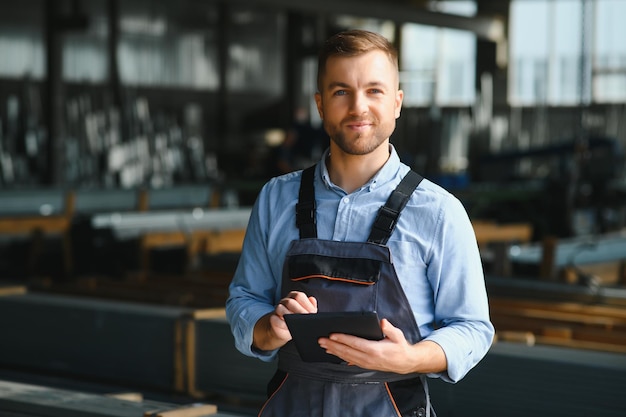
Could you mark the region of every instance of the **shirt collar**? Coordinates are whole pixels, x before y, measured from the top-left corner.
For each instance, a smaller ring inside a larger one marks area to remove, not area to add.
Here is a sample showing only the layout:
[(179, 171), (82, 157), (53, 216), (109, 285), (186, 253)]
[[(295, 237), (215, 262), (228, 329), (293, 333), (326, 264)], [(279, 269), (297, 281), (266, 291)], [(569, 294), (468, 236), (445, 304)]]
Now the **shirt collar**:
[[(400, 167), (400, 159), (393, 145), (389, 144), (390, 157), (380, 170), (376, 173), (372, 179), (362, 187), (371, 190), (394, 179), (396, 176)], [(330, 148), (327, 148), (323, 154), (320, 163), (321, 177), (325, 186), (328, 188), (334, 188), (337, 186), (332, 183), (329, 176), (327, 164), (326, 163)]]

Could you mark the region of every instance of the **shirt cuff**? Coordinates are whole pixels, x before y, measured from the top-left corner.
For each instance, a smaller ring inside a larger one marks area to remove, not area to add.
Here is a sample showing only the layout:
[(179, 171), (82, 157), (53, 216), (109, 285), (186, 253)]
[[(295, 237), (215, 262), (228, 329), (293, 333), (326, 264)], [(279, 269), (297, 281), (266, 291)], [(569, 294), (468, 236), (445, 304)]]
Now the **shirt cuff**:
[(237, 345), (238, 350), (245, 354), (259, 359), (268, 362), (274, 359), (277, 355), (277, 350), (267, 351), (263, 351), (258, 349), (253, 346), (253, 339), (254, 327), (258, 320), (265, 315), (272, 312), (272, 308), (269, 309), (265, 306), (257, 306), (259, 307), (243, 310), (239, 319), (239, 337), (236, 337)]
[(429, 377), (436, 378), (440, 378), (446, 382), (451, 383), (456, 383), (464, 377), (473, 365), (472, 357), (472, 352), (467, 343), (454, 337), (454, 335), (444, 332), (437, 333), (436, 331), (424, 339), (438, 344), (442, 349), (446, 357), (447, 365), (447, 370), (443, 372), (428, 374)]

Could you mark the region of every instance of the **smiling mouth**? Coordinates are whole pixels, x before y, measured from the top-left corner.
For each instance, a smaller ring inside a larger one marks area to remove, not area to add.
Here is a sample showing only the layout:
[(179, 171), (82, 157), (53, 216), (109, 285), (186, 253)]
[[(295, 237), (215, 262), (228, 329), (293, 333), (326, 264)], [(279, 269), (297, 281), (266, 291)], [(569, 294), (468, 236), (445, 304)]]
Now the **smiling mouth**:
[(347, 124), (347, 126), (348, 128), (358, 130), (370, 127), (373, 125), (371, 122), (351, 122)]

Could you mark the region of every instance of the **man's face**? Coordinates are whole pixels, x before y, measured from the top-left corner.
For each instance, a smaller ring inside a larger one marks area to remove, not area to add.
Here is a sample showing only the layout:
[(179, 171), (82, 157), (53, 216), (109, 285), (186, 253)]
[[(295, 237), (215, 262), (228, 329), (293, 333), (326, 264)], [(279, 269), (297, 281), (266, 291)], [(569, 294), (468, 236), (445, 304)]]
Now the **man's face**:
[(321, 81), (321, 91), (315, 95), (316, 103), (326, 131), (336, 146), (342, 151), (351, 155), (363, 155), (368, 154), (379, 148), (381, 144), (386, 143), (395, 128), (395, 121), (400, 115), (403, 93), (398, 87), (398, 75), (395, 67), (383, 51), (372, 51), (356, 57), (330, 57), (326, 64), (326, 71)]

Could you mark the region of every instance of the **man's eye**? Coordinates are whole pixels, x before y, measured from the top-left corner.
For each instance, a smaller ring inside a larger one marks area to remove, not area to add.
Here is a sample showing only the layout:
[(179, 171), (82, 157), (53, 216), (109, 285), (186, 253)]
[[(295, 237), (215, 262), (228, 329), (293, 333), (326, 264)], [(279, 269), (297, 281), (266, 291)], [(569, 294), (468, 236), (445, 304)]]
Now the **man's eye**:
[(371, 89), (370, 92), (374, 94), (378, 94), (382, 93), (382, 90), (376, 89)]
[(340, 96), (347, 94), (348, 93), (344, 90), (338, 90), (334, 92), (333, 95)]

